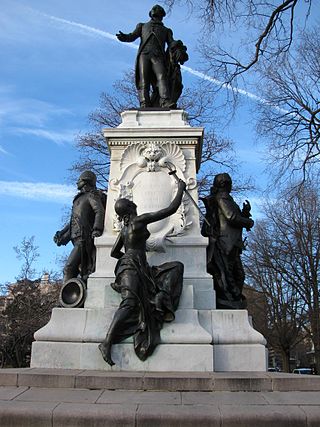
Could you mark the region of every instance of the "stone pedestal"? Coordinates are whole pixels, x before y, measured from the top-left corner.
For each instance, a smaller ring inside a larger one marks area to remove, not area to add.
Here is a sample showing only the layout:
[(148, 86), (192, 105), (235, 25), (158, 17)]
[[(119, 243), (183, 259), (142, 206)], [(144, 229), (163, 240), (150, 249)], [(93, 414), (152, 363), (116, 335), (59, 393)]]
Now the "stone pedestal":
[[(117, 128), (103, 130), (110, 152), (111, 162), (104, 231), (102, 236), (95, 240), (97, 251), (96, 272), (89, 277), (86, 302), (84, 309), (54, 309), (49, 323), (35, 334), (36, 341), (33, 346), (31, 366), (45, 368), (102, 369), (107, 370), (198, 371), (227, 370), (266, 370), (263, 338), (249, 325), (246, 311), (231, 311), (215, 310), (215, 295), (211, 278), (206, 272), (206, 252), (207, 240), (200, 235), (199, 212), (185, 194), (178, 212), (170, 217), (152, 224), (148, 228), (151, 234), (148, 243), (148, 261), (150, 265), (158, 265), (167, 261), (181, 261), (185, 266), (183, 290), (175, 321), (165, 325), (161, 333), (161, 343), (147, 362), (142, 362), (135, 356), (131, 338), (113, 347), (112, 356), (116, 364), (112, 368), (104, 362), (97, 347), (104, 338), (114, 313), (119, 305), (120, 297), (110, 286), (114, 279), (115, 260), (109, 255), (120, 228), (114, 209), (115, 201), (121, 197), (129, 198), (137, 204), (139, 214), (158, 210), (169, 205), (177, 190), (177, 185), (167, 166), (174, 167), (178, 176), (187, 183), (187, 187), (194, 200), (198, 201), (196, 174), (200, 165), (203, 128), (193, 128), (188, 124), (185, 112), (180, 110), (155, 110), (147, 111), (133, 110), (122, 112), (122, 123)], [(228, 328), (235, 328), (233, 336)], [(255, 357), (259, 359), (256, 363), (251, 362)]]

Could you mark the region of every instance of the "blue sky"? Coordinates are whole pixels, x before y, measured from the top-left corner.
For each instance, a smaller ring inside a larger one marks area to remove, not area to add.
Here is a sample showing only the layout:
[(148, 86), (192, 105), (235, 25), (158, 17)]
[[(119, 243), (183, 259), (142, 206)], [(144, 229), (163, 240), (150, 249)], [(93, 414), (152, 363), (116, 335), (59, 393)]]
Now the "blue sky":
[[(70, 244), (65, 248), (57, 248), (51, 238), (60, 227), (64, 209), (71, 205), (76, 189), (70, 181), (68, 170), (77, 155), (74, 140), (76, 135), (88, 129), (87, 115), (98, 106), (100, 92), (111, 90), (113, 82), (121, 77), (124, 72), (133, 68), (136, 52), (129, 44), (122, 44), (114, 40), (113, 35), (120, 30), (130, 32), (138, 22), (148, 21), (148, 12), (155, 2), (146, 0), (133, 1), (73, 0), (2, 0), (0, 22), (0, 190), (1, 258), (0, 283), (13, 280), (19, 273), (21, 262), (16, 259), (12, 247), (20, 243), (24, 236), (34, 236), (41, 256), (37, 265), (38, 270), (60, 270), (56, 258), (71, 250)], [(260, 159), (259, 146), (254, 145), (255, 140), (250, 117), (250, 109), (257, 101), (245, 93), (242, 97), (242, 105), (233, 122), (225, 131), (225, 135), (237, 140), (237, 160), (243, 160), (242, 169), (261, 175), (264, 166)], [(166, 25), (174, 30), (174, 35), (187, 45), (190, 59), (184, 72), (184, 85), (189, 86), (205, 76), (193, 74), (201, 69), (201, 62), (195, 50), (200, 25), (181, 8), (176, 8), (173, 13), (165, 18)]]

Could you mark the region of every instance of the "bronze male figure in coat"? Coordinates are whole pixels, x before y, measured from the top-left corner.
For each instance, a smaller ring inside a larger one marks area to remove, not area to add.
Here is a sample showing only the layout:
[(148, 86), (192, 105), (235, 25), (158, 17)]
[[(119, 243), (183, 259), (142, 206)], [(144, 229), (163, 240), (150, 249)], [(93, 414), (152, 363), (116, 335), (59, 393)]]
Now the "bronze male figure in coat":
[[(176, 102), (182, 91), (182, 85), (180, 81), (176, 85), (177, 77), (169, 75), (174, 72), (180, 74), (181, 81), (181, 76), (179, 64), (183, 64), (188, 58), (186, 51), (187, 49), (180, 40), (178, 44), (174, 41), (172, 30), (164, 26), (162, 20), (166, 14), (163, 8), (159, 5), (154, 5), (149, 13), (150, 21), (146, 23), (139, 23), (132, 33), (125, 34), (120, 31), (116, 35), (119, 40), (123, 42), (134, 42), (139, 36), (141, 40), (137, 56), (135, 77), (140, 103), (140, 107), (143, 108), (159, 106), (163, 108), (176, 108)], [(170, 74), (170, 61), (173, 56), (170, 49), (172, 47), (176, 63), (171, 65), (174, 69)], [(150, 96), (151, 86), (153, 90), (152, 96)]]
[(85, 282), (89, 274), (95, 270), (95, 253), (94, 238), (102, 235), (104, 224), (104, 220), (105, 208), (103, 202), (103, 196), (100, 191), (96, 189), (96, 175), (90, 171), (85, 171), (80, 176), (77, 183), (79, 193), (74, 197), (70, 221), (61, 231), (57, 231), (54, 237), (54, 241), (58, 246), (65, 245), (71, 240), (74, 246), (69, 256), (64, 269), (64, 283), (73, 278), (77, 278), (80, 271), (81, 277)]
[(254, 224), (250, 213), (251, 207), (247, 200), (243, 205), (243, 209), (241, 210), (230, 194), (232, 187), (232, 180), (228, 173), (223, 173), (215, 176), (210, 195), (202, 199), (206, 208), (206, 218), (210, 224), (210, 228), (205, 221), (201, 232), (203, 236), (210, 238), (207, 250), (207, 270), (213, 277), (217, 300), (217, 308), (232, 309), (240, 309), (246, 307), (246, 302), (242, 292), (245, 276), (240, 256), (243, 248), (242, 229), (250, 230)]

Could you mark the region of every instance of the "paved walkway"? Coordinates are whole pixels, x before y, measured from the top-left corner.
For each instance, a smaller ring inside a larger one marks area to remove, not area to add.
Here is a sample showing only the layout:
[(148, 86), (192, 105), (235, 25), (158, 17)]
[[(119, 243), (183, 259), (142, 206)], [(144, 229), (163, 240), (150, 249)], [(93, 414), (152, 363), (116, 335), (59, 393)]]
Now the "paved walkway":
[(29, 369), (20, 370), (2, 369), (0, 373), (0, 426), (39, 427), (81, 426), (86, 427), (114, 426), (147, 427), (177, 426), (208, 427), (214, 426), (225, 427), (263, 427), (267, 426), (278, 427), (320, 427), (320, 377), (274, 373), (156, 373)]

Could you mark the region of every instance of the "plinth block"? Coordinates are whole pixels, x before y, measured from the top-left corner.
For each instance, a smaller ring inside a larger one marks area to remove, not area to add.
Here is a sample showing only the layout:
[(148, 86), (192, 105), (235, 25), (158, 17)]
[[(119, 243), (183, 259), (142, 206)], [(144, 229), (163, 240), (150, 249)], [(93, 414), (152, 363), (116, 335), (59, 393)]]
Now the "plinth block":
[(50, 367), (54, 368), (77, 369), (97, 369), (109, 371), (170, 371), (213, 371), (213, 354), (211, 345), (181, 344), (161, 344), (157, 346), (152, 356), (143, 362), (136, 355), (132, 344), (117, 344), (112, 347), (112, 357), (115, 363), (112, 368), (104, 361), (98, 348), (98, 343), (84, 343), (48, 342), (42, 341), (33, 343), (32, 352), (32, 358), (31, 367), (44, 368)]
[(214, 364), (216, 372), (236, 372), (234, 371), (262, 372), (266, 372), (267, 356), (265, 346), (260, 344), (229, 344), (227, 345), (214, 345)]
[[(81, 309), (54, 308), (52, 314), (50, 321), (42, 328), (35, 333), (35, 340), (40, 341), (63, 342), (92, 342), (99, 343), (103, 341), (113, 317), (116, 308), (112, 309), (108, 308), (100, 309)], [(193, 309), (178, 309), (175, 314), (175, 321), (164, 324), (160, 334), (162, 343), (171, 344), (183, 343), (194, 344), (210, 344), (212, 340), (211, 334), (206, 331), (200, 324), (198, 318), (198, 311)], [(126, 339), (126, 342), (133, 342), (133, 337)]]

